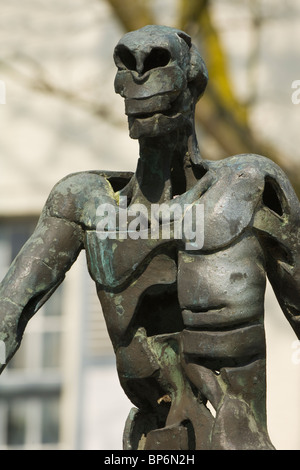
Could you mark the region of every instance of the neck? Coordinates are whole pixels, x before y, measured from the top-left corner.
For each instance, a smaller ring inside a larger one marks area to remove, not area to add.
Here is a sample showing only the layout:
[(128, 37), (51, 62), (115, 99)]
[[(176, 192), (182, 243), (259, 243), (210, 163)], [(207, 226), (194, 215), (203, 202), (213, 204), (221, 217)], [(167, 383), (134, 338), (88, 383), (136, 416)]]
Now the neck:
[(140, 156), (135, 176), (136, 182), (133, 192), (132, 202), (138, 203), (142, 203), (146, 205), (153, 203), (162, 203), (171, 199), (177, 194), (181, 194), (194, 185), (196, 181), (193, 171), (193, 163), (198, 163), (201, 161), (194, 129), (189, 127), (189, 130), (185, 129), (181, 129), (162, 136), (140, 138), (139, 142), (140, 146)]

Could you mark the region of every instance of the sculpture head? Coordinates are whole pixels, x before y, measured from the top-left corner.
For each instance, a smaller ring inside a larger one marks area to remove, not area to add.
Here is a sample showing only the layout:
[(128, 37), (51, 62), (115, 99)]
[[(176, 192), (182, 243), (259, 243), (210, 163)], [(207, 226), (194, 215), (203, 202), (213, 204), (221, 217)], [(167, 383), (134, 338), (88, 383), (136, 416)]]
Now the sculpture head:
[(115, 80), (115, 91), (125, 98), (125, 112), (128, 117), (130, 135), (133, 139), (146, 136), (151, 137), (168, 133), (180, 127), (193, 118), (195, 105), (205, 90), (208, 78), (206, 67), (197, 49), (191, 42), (191, 38), (184, 32), (173, 28), (162, 26), (147, 26), (139, 30), (128, 33), (119, 41), (114, 52), (114, 59), (118, 69)]

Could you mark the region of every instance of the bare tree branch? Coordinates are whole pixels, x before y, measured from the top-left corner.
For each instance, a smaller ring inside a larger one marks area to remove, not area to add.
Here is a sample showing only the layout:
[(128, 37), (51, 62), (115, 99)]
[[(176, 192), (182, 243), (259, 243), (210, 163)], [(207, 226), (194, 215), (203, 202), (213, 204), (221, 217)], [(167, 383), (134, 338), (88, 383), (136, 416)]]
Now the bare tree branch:
[(116, 16), (122, 25), (125, 31), (129, 31), (137, 29), (149, 24), (154, 24), (155, 20), (151, 12), (149, 4), (152, 2), (148, 0), (107, 0), (108, 3), (112, 8)]
[[(218, 32), (214, 25), (210, 11), (210, 0), (181, 0), (180, 27), (192, 35), (198, 42), (209, 71), (210, 79), (209, 85), (196, 110), (196, 118), (201, 125), (218, 143), (224, 151), (223, 157), (234, 154), (253, 153), (265, 155), (281, 166), (287, 173), (296, 191), (300, 195), (300, 165), (287, 156), (280, 152), (270, 144), (263, 142), (253, 135), (248, 119), (248, 107), (236, 97), (232, 87), (227, 68), (227, 58), (222, 47)], [(223, 158), (219, 154), (217, 158)]]
[[(287, 173), (296, 191), (300, 194), (300, 172), (297, 164), (289, 157), (280, 153), (271, 145), (266, 144), (253, 135), (251, 128), (248, 122), (248, 110), (247, 105), (237, 98), (233, 89), (228, 70), (228, 60), (222, 46), (219, 34), (214, 24), (210, 10), (210, 0), (181, 0), (178, 24), (174, 25), (186, 31), (191, 35), (201, 51), (209, 70), (210, 79), (208, 88), (196, 110), (196, 118), (199, 124), (218, 145), (222, 153), (215, 158), (221, 158), (231, 155), (245, 153), (256, 153), (266, 155), (281, 166)], [(30, 74), (24, 73), (7, 61), (0, 64), (12, 78), (31, 89), (63, 100), (98, 117), (106, 120), (115, 125), (121, 125), (121, 119), (113, 115), (110, 107), (101, 104), (92, 99), (87, 99), (76, 92), (61, 87), (49, 79), (48, 75), (39, 64), (29, 58), (30, 66)], [(155, 24), (156, 20), (150, 7), (150, 0), (106, 0), (111, 7), (125, 31), (134, 30), (149, 24)], [(201, 149), (203, 155), (205, 156), (205, 149)]]
[[(89, 113), (110, 122), (112, 124), (118, 126), (124, 124), (118, 116), (114, 115), (110, 107), (99, 103), (93, 100), (89, 100), (80, 96), (77, 91), (71, 91), (61, 87), (47, 79), (47, 75), (40, 65), (41, 64), (36, 64), (37, 66), (34, 74), (27, 74), (19, 70), (9, 62), (0, 61), (0, 67), (14, 80), (20, 83), (27, 88), (44, 94), (53, 96)], [(30, 62), (34, 63), (33, 59), (25, 58)]]

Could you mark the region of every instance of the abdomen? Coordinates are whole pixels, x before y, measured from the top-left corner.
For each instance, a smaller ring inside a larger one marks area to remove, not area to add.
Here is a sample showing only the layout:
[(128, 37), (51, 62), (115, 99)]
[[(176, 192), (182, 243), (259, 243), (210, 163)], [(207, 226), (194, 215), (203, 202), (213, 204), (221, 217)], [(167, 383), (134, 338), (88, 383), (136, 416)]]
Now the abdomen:
[(255, 353), (260, 354), (264, 347), (264, 329), (263, 325), (264, 299), (266, 280), (264, 268), (264, 258), (260, 245), (255, 237), (249, 235), (243, 237), (239, 241), (224, 249), (210, 253), (181, 252), (179, 256), (178, 275), (178, 295), (185, 329), (182, 335), (182, 342), (183, 352), (201, 357), (238, 358)]

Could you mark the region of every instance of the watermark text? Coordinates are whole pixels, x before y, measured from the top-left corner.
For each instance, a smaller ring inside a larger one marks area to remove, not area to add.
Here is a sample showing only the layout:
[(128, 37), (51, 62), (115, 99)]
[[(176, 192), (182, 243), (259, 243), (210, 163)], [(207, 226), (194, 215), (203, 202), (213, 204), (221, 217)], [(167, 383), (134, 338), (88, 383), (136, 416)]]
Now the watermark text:
[(0, 340), (0, 365), (6, 364), (6, 346), (4, 341)]
[(202, 248), (204, 243), (204, 208), (203, 204), (181, 204), (176, 202), (157, 204), (152, 204), (150, 209), (142, 204), (134, 204), (127, 206), (127, 197), (121, 195), (118, 206), (108, 203), (99, 205), (96, 212), (97, 220), (96, 232), (99, 239), (103, 240), (107, 238), (120, 240), (129, 238), (134, 240), (141, 239), (183, 240), (187, 250), (198, 250)]
[(291, 346), (294, 350), (292, 354), (291, 359), (293, 364), (296, 365), (300, 364), (300, 341), (298, 340), (294, 340)]
[(291, 85), (292, 89), (296, 89), (295, 90), (292, 94), (291, 99), (293, 104), (297, 105), (300, 104), (300, 80), (294, 80)]

